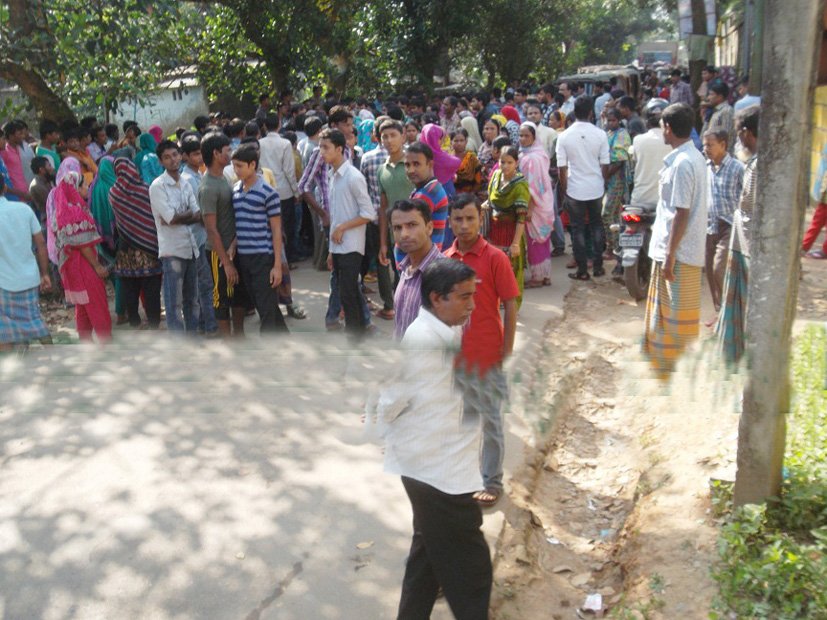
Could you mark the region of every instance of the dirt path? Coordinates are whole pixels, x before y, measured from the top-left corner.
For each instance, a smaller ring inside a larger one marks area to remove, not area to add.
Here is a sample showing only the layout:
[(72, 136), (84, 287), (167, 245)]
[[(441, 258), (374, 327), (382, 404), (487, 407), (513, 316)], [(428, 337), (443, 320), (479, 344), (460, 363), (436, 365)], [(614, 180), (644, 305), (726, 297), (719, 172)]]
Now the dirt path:
[[(702, 338), (682, 362), (672, 383), (664, 387), (654, 380), (639, 350), (644, 305), (634, 303), (621, 286), (605, 280), (575, 286), (566, 298), (564, 319), (547, 331), (544, 367), (538, 374), (548, 377), (541, 397), (551, 422), (545, 438), (510, 482), (510, 500), (495, 569), (494, 619), (498, 620), (555, 619), (602, 617), (688, 620), (706, 618), (716, 589), (709, 570), (716, 560), (717, 524), (709, 491), (711, 479), (734, 479), (738, 415), (743, 377), (724, 374), (719, 367), (712, 330), (702, 325)], [(827, 261), (805, 261), (799, 294), (799, 320), (825, 320)], [(708, 322), (715, 314), (706, 295), (701, 319)]]

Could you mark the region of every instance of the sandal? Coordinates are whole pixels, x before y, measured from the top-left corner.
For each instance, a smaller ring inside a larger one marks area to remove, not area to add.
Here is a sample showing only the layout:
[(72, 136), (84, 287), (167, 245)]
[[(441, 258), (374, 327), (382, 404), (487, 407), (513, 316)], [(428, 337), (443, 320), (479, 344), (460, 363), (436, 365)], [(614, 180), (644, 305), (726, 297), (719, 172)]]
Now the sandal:
[(395, 311), (392, 309), (382, 309), (376, 312), (377, 317), (387, 320), (394, 320), (395, 316)]
[(305, 310), (301, 307), (297, 307), (291, 304), (292, 305), (287, 305), (287, 313), (289, 317), (299, 320), (307, 319), (307, 314)]
[(542, 282), (542, 286), (551, 286), (552, 283), (550, 278), (544, 278)]
[(569, 273), (568, 276), (571, 279), (576, 280), (587, 281), (591, 279), (590, 275), (586, 272), (582, 273), (579, 272), (575, 273)]
[(827, 255), (824, 251), (820, 250), (814, 250), (806, 253), (805, 256), (807, 258), (820, 260), (823, 259), (827, 259)]
[(543, 282), (540, 280), (530, 280), (525, 283), (524, 288), (528, 289), (539, 288), (543, 286)]
[(473, 499), (476, 500), (479, 505), (483, 507), (490, 507), (495, 505), (499, 500), (502, 493), (501, 489), (491, 487), (473, 494)]

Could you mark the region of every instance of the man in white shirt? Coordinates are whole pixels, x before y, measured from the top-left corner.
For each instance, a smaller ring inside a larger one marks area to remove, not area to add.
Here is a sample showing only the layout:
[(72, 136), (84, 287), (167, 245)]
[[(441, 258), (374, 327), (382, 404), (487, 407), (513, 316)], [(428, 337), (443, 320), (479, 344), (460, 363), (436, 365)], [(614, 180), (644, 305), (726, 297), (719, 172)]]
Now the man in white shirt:
[(366, 225), (376, 217), (376, 210), (370, 198), (364, 176), (350, 162), (345, 152), (347, 146), (345, 135), (337, 129), (328, 129), (321, 132), (319, 148), (321, 158), (333, 168), (328, 202), (330, 222), (328, 268), (333, 271), (338, 287), (340, 300), (345, 314), (345, 329), (353, 339), (364, 335), (366, 325), (362, 318), (362, 300), (359, 282), (362, 261), (365, 251)]
[(707, 219), (707, 173), (705, 159), (690, 139), (695, 117), (693, 109), (686, 104), (678, 103), (666, 107), (661, 118), (664, 141), (675, 149), (664, 159), (664, 167), (660, 173), (660, 194), (649, 249), (653, 265), (644, 323), (644, 351), (649, 357), (659, 379), (667, 379), (686, 345), (699, 334), (702, 275), (705, 258)]
[[(558, 88), (559, 92), (564, 96), (564, 102), (560, 109), (563, 113), (567, 115), (574, 111), (575, 105), (575, 97), (574, 92), (576, 87), (573, 83), (567, 82), (561, 82)], [(590, 107), (591, 109), (591, 102)]]
[(181, 155), (178, 145), (165, 139), (158, 146), (156, 152), (166, 172), (151, 183), (149, 191), (151, 206), (157, 229), (159, 254), (163, 269), (163, 291), (168, 331), (180, 331), (195, 332), (197, 328), (197, 274), (198, 244), (189, 225), (201, 222), (201, 214), (192, 187), (188, 181), (182, 180), (180, 175)]
[(604, 275), (603, 256), (605, 235), (601, 215), (606, 176), (610, 159), (607, 134), (592, 124), (593, 105), (590, 97), (582, 96), (577, 98), (574, 105), (575, 123), (558, 137), (556, 151), (560, 181), (571, 223), (571, 233), (574, 256), (577, 263), (577, 272), (568, 276), (573, 279), (582, 280), (591, 279), (587, 269), (588, 255), (585, 240), (586, 220), (587, 216), (593, 247), (593, 275), (597, 277)]
[(647, 133), (634, 137), (631, 154), (634, 165), (634, 185), (631, 196), (631, 204), (637, 206), (643, 206), (654, 209), (657, 205), (659, 194), (659, 174), (662, 167), (664, 158), (672, 151), (672, 147), (664, 142), (663, 132), (660, 126), (660, 112), (648, 112), (646, 121), (648, 129)]
[(472, 494), (480, 488), (479, 454), (481, 438), (480, 415), (463, 413), (461, 390), (454, 383), (453, 353), (460, 344), (461, 330), (473, 311), (476, 274), (469, 266), (458, 260), (432, 261), (423, 273), (421, 288), (422, 305), (417, 318), (406, 330), (401, 346), (407, 352), (398, 382), (385, 388), (379, 400), (378, 412), (385, 439), (385, 472), (400, 475), (413, 510), (414, 531), (403, 582), (398, 619), (429, 618), (440, 587), (455, 618), (488, 619), (492, 574), (489, 550), (481, 530), (482, 514)]
[(295, 244), (296, 232), (295, 201), (298, 195), (294, 153), (290, 141), (278, 135), (279, 119), (276, 114), (268, 114), (264, 122), (267, 134), (259, 140), (260, 150), (260, 167), (270, 169), (274, 174), (276, 181), (276, 190), (279, 196), (283, 229), (286, 239), (285, 249), (289, 264), (294, 262), (299, 258)]
[(527, 119), (536, 124), (536, 138), (546, 151), (550, 159), (554, 159), (556, 142), (558, 134), (553, 128), (547, 126), (542, 123), (543, 116), (540, 104), (534, 103), (528, 103), (525, 107)]

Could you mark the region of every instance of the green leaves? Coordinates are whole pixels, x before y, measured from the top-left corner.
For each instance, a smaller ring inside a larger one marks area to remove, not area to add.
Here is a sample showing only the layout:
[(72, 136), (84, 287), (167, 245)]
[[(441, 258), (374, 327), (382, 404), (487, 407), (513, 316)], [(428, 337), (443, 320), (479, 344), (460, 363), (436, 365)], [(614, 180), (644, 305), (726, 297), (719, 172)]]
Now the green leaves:
[(723, 528), (718, 542), (721, 564), (713, 571), (720, 588), (712, 618), (726, 618), (733, 612), (737, 617), (779, 620), (827, 617), (827, 528), (827, 390), (827, 330), (822, 326), (812, 325), (798, 338), (794, 348), (792, 366), (793, 409), (789, 417), (788, 441), (785, 459), (785, 479), (780, 500), (764, 506), (748, 505), (737, 511)]

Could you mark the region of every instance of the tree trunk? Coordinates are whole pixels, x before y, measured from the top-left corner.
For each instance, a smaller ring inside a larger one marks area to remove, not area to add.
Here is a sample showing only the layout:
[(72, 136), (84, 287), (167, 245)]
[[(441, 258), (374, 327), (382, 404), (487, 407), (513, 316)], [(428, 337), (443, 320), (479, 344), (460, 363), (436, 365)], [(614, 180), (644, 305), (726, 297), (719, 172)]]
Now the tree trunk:
[(41, 118), (51, 120), (59, 124), (69, 121), (76, 122), (78, 118), (66, 102), (58, 95), (52, 89), (37, 72), (10, 61), (2, 61), (0, 65), (0, 77), (16, 84), (34, 106)]
[(810, 160), (812, 110), (824, 5), (824, 0), (797, 4), (797, 10), (790, 10), (789, 0), (765, 0), (762, 106), (759, 130), (760, 148), (757, 171), (756, 205), (752, 222), (751, 260), (745, 333), (747, 360), (749, 367), (740, 422), (734, 504), (761, 503), (780, 494), (785, 437), (785, 417), (790, 408), (789, 379), (789, 362), (791, 331), (796, 305), (800, 264), (799, 251), (808, 190), (805, 180)]
[[(16, 84), (33, 105), (41, 118), (61, 123), (68, 121), (77, 121), (76, 116), (67, 103), (47, 83), (38, 71), (37, 66), (48, 66), (51, 61), (51, 49), (44, 47), (41, 56), (31, 56), (24, 59), (5, 59), (0, 62), (0, 77)], [(28, 38), (37, 31), (51, 37), (40, 0), (10, 0), (8, 4), (9, 24), (19, 38)]]

